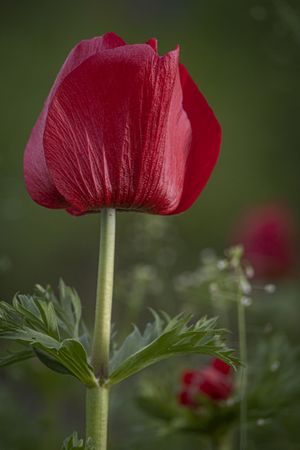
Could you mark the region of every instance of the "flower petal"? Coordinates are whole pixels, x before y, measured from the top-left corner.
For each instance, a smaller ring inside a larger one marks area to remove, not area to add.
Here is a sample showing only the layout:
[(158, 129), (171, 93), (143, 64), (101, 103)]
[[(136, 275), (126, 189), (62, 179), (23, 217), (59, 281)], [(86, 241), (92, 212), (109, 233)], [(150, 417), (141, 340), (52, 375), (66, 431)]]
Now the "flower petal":
[(214, 400), (225, 400), (229, 397), (232, 392), (233, 384), (231, 378), (228, 377), (220, 372), (216, 370), (212, 367), (208, 367), (201, 370), (202, 379), (199, 385), (199, 391), (203, 394)]
[(231, 372), (231, 367), (222, 360), (218, 358), (214, 358), (212, 362), (212, 367), (224, 375), (229, 375)]
[(49, 105), (58, 87), (64, 78), (84, 61), (91, 56), (103, 50), (109, 49), (125, 45), (125, 42), (119, 37), (113, 33), (106, 33), (105, 35), (80, 42), (70, 53), (60, 71), (57, 77), (40, 115), (33, 129), (25, 150), (24, 161), (24, 173), (26, 186), (30, 195), (37, 203), (50, 208), (63, 208), (69, 205), (68, 203), (57, 190), (49, 174), (44, 155), (43, 142), (43, 136)]
[(157, 53), (158, 51), (158, 42), (156, 38), (151, 38), (145, 43), (152, 47), (155, 52)]
[(187, 118), (180, 101), (181, 84), (175, 81), (178, 77), (178, 49), (160, 58), (148, 45), (127, 45), (94, 55), (70, 73), (59, 86), (50, 105), (44, 135), (44, 145), (47, 164), (52, 178), (59, 191), (77, 213), (98, 210), (104, 206), (113, 206), (118, 208), (143, 210), (156, 213), (167, 214), (176, 207), (181, 197), (182, 184), (176, 185), (178, 177), (174, 176), (174, 169), (183, 172), (187, 156), (179, 158), (170, 144), (172, 140), (167, 132), (169, 124), (182, 126), (186, 135), (187, 146), (190, 139)]
[(195, 201), (206, 184), (218, 159), (221, 141), (221, 128), (212, 110), (183, 65), (180, 63), (180, 75), (183, 94), (183, 107), (186, 112), (192, 127), (192, 139), (191, 148), (186, 167), (184, 185), (181, 201), (177, 207), (173, 212), (173, 214), (181, 213), (190, 207)]

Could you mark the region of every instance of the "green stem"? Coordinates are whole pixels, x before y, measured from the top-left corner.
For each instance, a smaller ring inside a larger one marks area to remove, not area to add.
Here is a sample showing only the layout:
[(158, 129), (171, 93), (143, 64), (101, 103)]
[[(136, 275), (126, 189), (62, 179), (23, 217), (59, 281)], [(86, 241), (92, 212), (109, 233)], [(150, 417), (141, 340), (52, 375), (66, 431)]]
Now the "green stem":
[(87, 389), (86, 402), (86, 440), (90, 437), (92, 438), (96, 450), (107, 450), (107, 440), (109, 397), (109, 388), (104, 386), (100, 386), (95, 388)]
[(246, 327), (246, 321), (245, 306), (243, 303), (243, 296), (244, 295), (240, 294), (238, 300), (238, 321), (239, 341), (240, 357), (242, 365), (240, 369), (240, 446), (240, 450), (245, 450), (247, 445), (247, 350)]
[(112, 298), (113, 288), (114, 261), (115, 245), (115, 231), (116, 213), (115, 209), (106, 208), (101, 211), (101, 229), (97, 289), (96, 300), (95, 321), (93, 338), (91, 359), (94, 370), (99, 382), (99, 386), (87, 390), (86, 405), (86, 438), (90, 437), (94, 440), (95, 450), (107, 450), (107, 437), (109, 394), (109, 390), (105, 383), (108, 377), (109, 352), (110, 348)]

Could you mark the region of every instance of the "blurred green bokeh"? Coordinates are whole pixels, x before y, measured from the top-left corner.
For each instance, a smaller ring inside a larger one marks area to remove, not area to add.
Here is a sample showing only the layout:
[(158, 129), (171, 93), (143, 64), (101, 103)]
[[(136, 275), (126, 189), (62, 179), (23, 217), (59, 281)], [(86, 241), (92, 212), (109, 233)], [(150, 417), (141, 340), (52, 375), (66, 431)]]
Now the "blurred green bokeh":
[[(300, 8), (297, 2), (273, 1), (258, 2), (249, 0), (225, 2), (221, 0), (203, 1), (169, 1), (123, 0), (107, 2), (97, 1), (14, 1), (3, 3), (0, 21), (1, 63), (0, 79), (1, 101), (0, 165), (1, 281), (1, 296), (9, 297), (18, 289), (26, 292), (37, 281), (54, 283), (61, 274), (71, 283), (75, 281), (83, 295), (94, 295), (95, 273), (99, 216), (91, 216), (75, 219), (60, 211), (49, 211), (34, 204), (25, 191), (22, 172), (23, 150), (30, 132), (55, 77), (68, 52), (79, 40), (112, 30), (120, 34), (129, 42), (142, 42), (154, 35), (159, 39), (159, 51), (162, 53), (181, 43), (181, 60), (185, 64), (214, 109), (223, 129), (223, 141), (221, 157), (209, 184), (193, 208), (181, 216), (164, 218), (179, 230), (188, 250), (180, 260), (185, 266), (196, 257), (200, 248), (209, 246), (223, 248), (236, 215), (249, 204), (279, 199), (289, 204), (299, 216), (299, 155), (300, 129), (299, 125), (300, 93)], [(138, 220), (138, 216), (122, 214), (119, 218), (119, 249), (129, 236), (131, 223)], [(126, 254), (120, 264), (127, 264)]]
[[(30, 292), (35, 283), (57, 285), (60, 276), (78, 289), (85, 305), (92, 305), (95, 291), (99, 225), (99, 215), (74, 218), (61, 211), (52, 211), (39, 207), (29, 198), (24, 187), (22, 162), (24, 146), (54, 79), (68, 52), (80, 40), (114, 30), (130, 43), (143, 42), (152, 37), (158, 37), (161, 54), (180, 44), (181, 59), (211, 104), (223, 128), (223, 142), (220, 160), (207, 187), (191, 210), (179, 216), (154, 219), (136, 214), (118, 214), (117, 276), (124, 281), (133, 265), (157, 263), (165, 268), (165, 280), (170, 281), (179, 271), (194, 268), (202, 248), (212, 247), (220, 250), (226, 246), (235, 220), (248, 205), (280, 200), (293, 210), (296, 218), (300, 217), (299, 195), (300, 139), (300, 6), (298, 1), (210, 0), (120, 0), (104, 1), (12, 0), (1, 5), (0, 30), (1, 63), (0, 78), (1, 107), (0, 112), (0, 274), (1, 298), (9, 300), (16, 291)], [(165, 254), (161, 252), (159, 238), (160, 226), (171, 228), (173, 239), (169, 240)], [(114, 317), (117, 324), (126, 309), (126, 302), (119, 305), (116, 298)], [(160, 297), (154, 303), (166, 308), (164, 299)], [(92, 308), (86, 310), (87, 317), (92, 315)], [(147, 255), (147, 248), (152, 248), (151, 257)], [(119, 290), (125, 289), (120, 280)]]

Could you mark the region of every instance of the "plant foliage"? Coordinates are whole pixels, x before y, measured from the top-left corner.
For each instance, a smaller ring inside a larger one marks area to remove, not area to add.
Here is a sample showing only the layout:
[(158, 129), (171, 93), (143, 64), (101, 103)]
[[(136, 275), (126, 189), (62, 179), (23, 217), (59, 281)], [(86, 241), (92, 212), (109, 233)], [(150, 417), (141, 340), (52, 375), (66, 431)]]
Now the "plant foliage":
[(59, 287), (59, 294), (57, 298), (50, 288), (45, 289), (37, 285), (34, 295), (16, 295), (11, 304), (0, 302), (0, 338), (15, 342), (22, 345), (25, 349), (10, 352), (0, 359), (0, 366), (12, 364), (22, 360), (36, 356), (48, 367), (58, 372), (72, 375), (88, 386), (95, 386), (97, 382), (92, 369), (88, 361), (88, 357), (83, 344), (85, 340), (85, 327), (81, 319), (81, 307), (80, 300), (76, 292), (61, 281)]
[(133, 330), (120, 347), (114, 350), (110, 363), (110, 371), (109, 384), (115, 384), (151, 365), (174, 356), (189, 354), (202, 354), (214, 356), (224, 360), (228, 364), (232, 365), (237, 362), (233, 355), (233, 350), (226, 348), (224, 341), (224, 330), (216, 329), (216, 319), (208, 319), (205, 317), (195, 323), (191, 323), (192, 315), (188, 314), (181, 314), (171, 319), (165, 312), (157, 313), (152, 311), (154, 318), (153, 323), (148, 323), (143, 333), (135, 326)]
[(98, 380), (89, 361), (88, 345), (89, 341), (87, 332), (81, 317), (81, 304), (77, 293), (61, 281), (59, 287), (59, 293), (57, 297), (50, 288), (36, 287), (34, 295), (16, 295), (11, 304), (0, 302), (0, 338), (23, 347), (18, 349), (12, 348), (7, 354), (0, 358), (0, 366), (12, 364), (29, 358), (36, 357), (49, 368), (60, 373), (73, 375), (88, 387), (96, 386), (100, 383), (114, 385), (147, 367), (160, 361), (177, 355), (192, 354), (203, 354), (217, 357), (232, 365), (236, 362), (232, 350), (226, 347), (224, 341), (224, 330), (216, 329), (216, 319), (209, 319), (205, 317), (194, 323), (190, 314), (181, 314), (171, 319), (165, 312), (158, 313), (152, 310), (154, 320), (146, 325), (145, 329), (142, 333), (136, 325), (120, 347), (114, 347), (110, 363), (109, 379)]

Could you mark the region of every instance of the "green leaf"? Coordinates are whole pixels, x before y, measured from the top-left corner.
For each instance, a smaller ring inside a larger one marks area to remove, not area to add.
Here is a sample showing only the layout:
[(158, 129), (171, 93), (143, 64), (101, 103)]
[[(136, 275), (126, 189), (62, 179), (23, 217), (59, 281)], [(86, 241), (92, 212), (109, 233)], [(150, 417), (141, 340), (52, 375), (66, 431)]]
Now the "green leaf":
[[(94, 387), (98, 385), (97, 381), (92, 368), (88, 363), (86, 351), (80, 342), (74, 339), (65, 339), (56, 347), (45, 346), (39, 342), (34, 343), (33, 347), (37, 350), (39, 359), (51, 369), (61, 373), (69, 373), (73, 375), (77, 378), (84, 384), (89, 387)], [(39, 353), (40, 350), (43, 353)]]
[[(11, 305), (5, 302), (0, 302), (0, 338), (21, 343), (29, 347), (30, 355), (35, 356), (49, 368), (57, 372), (65, 374), (71, 374), (89, 387), (97, 386), (98, 384), (92, 368), (89, 363), (86, 351), (81, 341), (86, 334), (84, 325), (81, 321), (81, 306), (79, 296), (61, 281), (59, 299), (56, 298), (50, 288), (44, 289), (38, 285), (36, 296), (20, 295), (15, 296)], [(10, 358), (4, 356), (3, 361), (11, 361), (11, 364), (20, 359), (11, 356)], [(84, 331), (83, 335), (79, 338), (79, 329)]]
[(208, 319), (205, 317), (193, 324), (191, 324), (192, 315), (188, 314), (181, 314), (171, 319), (166, 313), (162, 312), (158, 314), (152, 310), (154, 318), (153, 323), (148, 323), (143, 333), (135, 326), (133, 331), (125, 340), (119, 349), (115, 349), (110, 362), (110, 374), (108, 383), (112, 385), (117, 383), (123, 380), (147, 367), (160, 361), (177, 355), (192, 354), (204, 354), (214, 356), (219, 358), (231, 365), (237, 364), (237, 359), (233, 357), (233, 350), (227, 348), (224, 343), (224, 330), (216, 329), (216, 319)]
[(61, 450), (95, 450), (95, 448), (90, 437), (89, 437), (85, 443), (83, 439), (79, 439), (78, 436), (77, 432), (73, 432), (73, 433), (70, 437), (66, 438), (61, 448)]
[(24, 350), (7, 352), (4, 356), (0, 357), (0, 367), (8, 366), (13, 364), (19, 362), (29, 359), (35, 356), (34, 352), (30, 349), (28, 350)]
[(66, 333), (67, 337), (71, 337), (80, 338), (80, 331), (87, 331), (82, 320), (82, 311), (80, 298), (75, 290), (65, 284), (63, 280), (60, 280), (58, 297), (57, 298), (50, 287), (44, 288), (38, 284), (36, 287), (36, 297), (44, 299), (49, 303), (53, 304), (58, 318), (59, 326)]
[(45, 365), (50, 369), (56, 372), (63, 374), (74, 375), (66, 367), (59, 362), (44, 351), (38, 348), (34, 348), (35, 354), (41, 362)]

